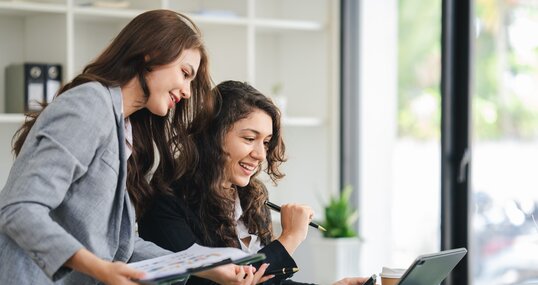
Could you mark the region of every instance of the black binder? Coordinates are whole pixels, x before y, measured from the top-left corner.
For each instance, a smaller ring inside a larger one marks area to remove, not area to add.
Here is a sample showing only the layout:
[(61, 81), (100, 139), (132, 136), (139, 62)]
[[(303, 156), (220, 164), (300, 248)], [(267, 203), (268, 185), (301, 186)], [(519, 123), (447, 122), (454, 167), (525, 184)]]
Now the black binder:
[(45, 102), (50, 103), (57, 94), (61, 86), (62, 70), (61, 65), (57, 64), (44, 64), (45, 72), (46, 70), (45, 77), (45, 99), (44, 97)]
[(59, 89), (61, 84), (61, 65), (57, 64), (31, 63), (25, 63), (23, 64), (17, 64), (6, 66), (5, 103), (6, 113), (22, 113), (41, 110), (41, 103), (50, 102)]

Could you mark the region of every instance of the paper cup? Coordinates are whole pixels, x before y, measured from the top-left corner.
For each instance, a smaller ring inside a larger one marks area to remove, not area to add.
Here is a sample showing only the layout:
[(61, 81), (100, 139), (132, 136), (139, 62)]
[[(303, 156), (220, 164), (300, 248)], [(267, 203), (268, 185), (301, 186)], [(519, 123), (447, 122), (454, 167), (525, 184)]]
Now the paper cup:
[(381, 278), (381, 285), (394, 285), (398, 284), (399, 281), (405, 271), (405, 269), (393, 268), (383, 267), (381, 273), (379, 274)]

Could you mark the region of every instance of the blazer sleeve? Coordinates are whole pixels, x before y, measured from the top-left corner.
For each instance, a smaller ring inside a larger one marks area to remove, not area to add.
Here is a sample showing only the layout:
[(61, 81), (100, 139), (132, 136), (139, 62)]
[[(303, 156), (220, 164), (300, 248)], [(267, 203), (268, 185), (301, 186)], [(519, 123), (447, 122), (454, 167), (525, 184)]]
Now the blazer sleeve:
[[(179, 198), (165, 195), (159, 195), (155, 200), (152, 207), (146, 212), (140, 220), (138, 225), (140, 237), (148, 241), (150, 241), (163, 248), (175, 252), (185, 250), (195, 243), (202, 244), (199, 238), (190, 226), (189, 219), (189, 211), (186, 206)], [(218, 284), (210, 280), (201, 278), (191, 275), (186, 284), (209, 285)]]
[[(151, 209), (146, 212), (139, 223), (139, 232), (141, 237), (146, 240), (151, 241), (164, 248), (175, 252), (187, 249), (194, 243), (203, 244), (199, 233), (193, 227), (196, 222), (202, 222), (195, 218), (183, 201), (176, 197), (161, 195), (155, 199), (154, 203)], [(297, 266), (293, 259), (277, 239), (260, 250), (259, 253), (264, 253), (267, 258), (262, 263), (270, 263), (268, 270), (276, 269), (286, 267), (295, 267)], [(263, 284), (281, 284), (281, 282), (292, 282), (283, 284), (302, 284), (283, 279), (290, 277), (292, 275), (273, 277), (272, 279)], [(214, 282), (194, 276), (191, 277), (186, 284), (215, 284)], [(257, 268), (261, 266), (262, 262), (254, 264)]]
[[(298, 267), (293, 258), (289, 254), (284, 247), (278, 240), (275, 240), (260, 250), (259, 253), (263, 253), (267, 256), (263, 263), (269, 263), (270, 265), (266, 271), (273, 270), (288, 267)], [(267, 285), (272, 284), (289, 285), (293, 284), (298, 285), (313, 285), (315, 284), (297, 282), (286, 278), (291, 278), (294, 274), (287, 274), (289, 275), (276, 276), (262, 284)]]
[(0, 195), (0, 231), (12, 238), (52, 280), (57, 280), (71, 270), (62, 266), (74, 253), (84, 246), (50, 217), (49, 212), (60, 206), (68, 192), (70, 186), (85, 174), (95, 155), (97, 149), (107, 141), (109, 135), (116, 132), (111, 100), (108, 94), (108, 89), (85, 88), (83, 92), (72, 92), (58, 97), (41, 113), (31, 130), (18, 157), (13, 164), (6, 184)]
[[(275, 239), (259, 251), (259, 253), (263, 253), (267, 256), (263, 263), (268, 263), (270, 264), (267, 270), (275, 270), (283, 268), (298, 267), (292, 256), (288, 253), (284, 246), (279, 241)], [(292, 277), (294, 273), (286, 275), (277, 276), (263, 283), (266, 284), (307, 284), (305, 283), (301, 283), (288, 279)], [(265, 223), (270, 225), (271, 221), (271, 211), (266, 208), (265, 211)], [(267, 190), (262, 183), (264, 193), (268, 196)], [(256, 264), (256, 267), (258, 267), (262, 264), (260, 263)]]
[(265, 253), (266, 258), (262, 263), (269, 263), (270, 267), (266, 270), (273, 270), (281, 268), (290, 267), (298, 267), (294, 260), (289, 254), (284, 247), (278, 240), (275, 240), (270, 243), (257, 252), (261, 253)]
[(192, 230), (188, 222), (184, 207), (177, 197), (166, 195), (158, 195), (155, 199), (151, 208), (146, 211), (140, 220), (138, 226), (140, 237), (146, 241), (150, 241), (163, 248), (175, 252), (185, 250), (195, 243), (201, 244), (199, 239)]
[(143, 239), (137, 236), (134, 242), (134, 250), (129, 262), (136, 262), (165, 255), (173, 253), (158, 246), (151, 242), (143, 240)]

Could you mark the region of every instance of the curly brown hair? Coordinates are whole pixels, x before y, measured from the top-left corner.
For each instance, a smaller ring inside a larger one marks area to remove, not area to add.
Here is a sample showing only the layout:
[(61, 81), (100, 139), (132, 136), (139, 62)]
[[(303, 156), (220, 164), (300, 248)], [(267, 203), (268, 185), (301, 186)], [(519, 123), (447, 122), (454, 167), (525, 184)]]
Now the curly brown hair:
[[(187, 170), (189, 157), (184, 161), (174, 159), (174, 154), (181, 150), (185, 156), (194, 152), (194, 146), (187, 135), (203, 128), (208, 116), (213, 110), (214, 101), (211, 92), (212, 81), (209, 74), (208, 59), (199, 28), (185, 15), (169, 10), (152, 10), (140, 14), (126, 25), (106, 49), (77, 76), (73, 80), (62, 87), (57, 96), (72, 88), (91, 81), (96, 81), (108, 87), (123, 86), (134, 78), (138, 78), (146, 99), (149, 98), (149, 90), (145, 78), (154, 68), (174, 61), (185, 49), (197, 49), (201, 55), (201, 60), (197, 75), (191, 84), (192, 93), (190, 100), (181, 100), (176, 106), (175, 110), (164, 117), (157, 116), (145, 109), (133, 113), (129, 118), (132, 125), (134, 141), (132, 148), (133, 152), (128, 162), (127, 190), (134, 204), (139, 217), (148, 206), (148, 203), (157, 191), (168, 191), (169, 185)], [(17, 132), (13, 138), (13, 151), (17, 155), (20, 151), (29, 132), (40, 112), (26, 114), (29, 118)], [(159, 164), (150, 183), (146, 177), (151, 169), (158, 154)]]
[[(227, 158), (227, 154), (223, 148), (226, 134), (231, 130), (236, 122), (247, 117), (256, 110), (261, 110), (270, 116), (272, 120), (272, 136), (268, 144), (265, 168), (263, 169), (274, 183), (285, 176), (278, 168), (285, 160), (285, 146), (281, 135), (280, 112), (270, 99), (248, 84), (236, 81), (224, 81), (215, 87), (213, 91), (218, 102), (218, 108), (207, 129), (192, 136), (197, 148), (197, 158), (191, 163), (193, 167), (174, 184), (176, 194), (181, 196), (204, 222), (202, 226), (206, 245), (211, 246), (225, 246), (239, 247), (239, 242), (235, 231), (236, 225), (234, 217), (235, 197), (233, 192), (223, 188), (226, 179), (224, 171)], [(251, 177), (249, 184), (244, 187), (237, 187), (237, 191), (243, 211), (242, 220), (250, 233), (256, 233), (260, 238), (262, 244), (267, 245), (273, 238), (269, 210), (263, 204), (268, 198), (268, 193), (263, 183), (256, 178), (261, 168)], [(220, 241), (215, 241), (214, 237), (215, 232)]]

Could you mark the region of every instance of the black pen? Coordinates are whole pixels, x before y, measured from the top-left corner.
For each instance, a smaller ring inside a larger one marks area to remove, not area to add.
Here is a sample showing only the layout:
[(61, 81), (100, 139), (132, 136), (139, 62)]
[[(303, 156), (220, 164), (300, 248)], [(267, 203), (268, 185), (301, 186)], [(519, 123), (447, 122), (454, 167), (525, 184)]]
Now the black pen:
[[(265, 205), (271, 209), (275, 211), (280, 212), (281, 210), (280, 206), (277, 205), (269, 201), (265, 201)], [(309, 225), (322, 231), (326, 231), (326, 229), (320, 225), (317, 224), (313, 222), (310, 222)]]
[(375, 285), (376, 283), (376, 275), (374, 274), (362, 285)]
[(271, 275), (275, 275), (275, 276), (291, 274), (299, 271), (299, 268), (295, 267), (290, 267), (292, 268), (284, 268), (268, 271), (267, 270), (264, 274), (264, 276)]

